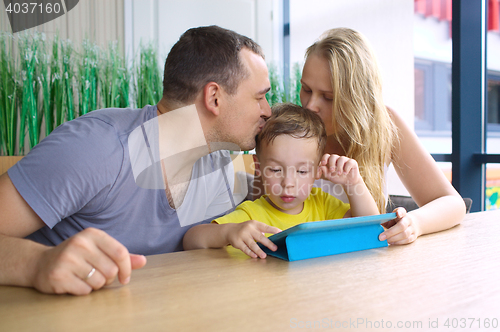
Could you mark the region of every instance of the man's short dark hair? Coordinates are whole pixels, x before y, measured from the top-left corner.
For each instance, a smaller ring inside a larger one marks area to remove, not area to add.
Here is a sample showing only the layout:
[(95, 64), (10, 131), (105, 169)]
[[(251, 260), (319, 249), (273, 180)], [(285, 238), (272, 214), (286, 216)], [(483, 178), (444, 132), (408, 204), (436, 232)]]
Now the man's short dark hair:
[(170, 51), (165, 63), (163, 87), (163, 97), (167, 99), (167, 103), (187, 103), (192, 102), (205, 85), (210, 82), (215, 82), (223, 87), (228, 94), (235, 94), (239, 84), (248, 74), (240, 59), (239, 54), (244, 47), (265, 58), (259, 45), (249, 38), (232, 31), (216, 26), (208, 26), (188, 29)]

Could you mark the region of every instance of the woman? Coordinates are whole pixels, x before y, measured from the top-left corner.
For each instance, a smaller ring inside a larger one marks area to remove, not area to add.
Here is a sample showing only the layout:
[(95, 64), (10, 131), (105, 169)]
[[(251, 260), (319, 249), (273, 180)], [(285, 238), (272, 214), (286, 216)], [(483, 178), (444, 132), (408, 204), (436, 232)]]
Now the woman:
[[(388, 229), (379, 238), (392, 244), (405, 244), (413, 242), (418, 236), (447, 229), (459, 223), (465, 215), (465, 205), (461, 197), (448, 181), (433, 159), (420, 144), (416, 135), (404, 122), (398, 114), (384, 105), (382, 98), (381, 76), (374, 56), (367, 42), (360, 33), (346, 28), (336, 28), (325, 32), (318, 41), (308, 48), (301, 81), (302, 85), (300, 96), (302, 105), (319, 114), (325, 123), (328, 136), (326, 154), (345, 156), (356, 160), (366, 184), (376, 201), (381, 214), (385, 211), (387, 192), (385, 188), (385, 177), (388, 166), (392, 162), (398, 175), (409, 192), (420, 208), (407, 213), (404, 209), (397, 209), (398, 219), (385, 225)], [(325, 191), (335, 194), (336, 189), (326, 182), (318, 183)], [(321, 161), (325, 164), (333, 165), (334, 157), (327, 156)]]

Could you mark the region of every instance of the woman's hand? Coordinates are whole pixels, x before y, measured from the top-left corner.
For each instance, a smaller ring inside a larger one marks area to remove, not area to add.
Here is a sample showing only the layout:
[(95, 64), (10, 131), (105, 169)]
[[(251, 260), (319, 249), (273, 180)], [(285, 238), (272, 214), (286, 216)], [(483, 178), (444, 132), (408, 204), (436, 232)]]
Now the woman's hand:
[(381, 225), (388, 229), (379, 235), (379, 240), (383, 241), (387, 239), (387, 242), (392, 245), (398, 245), (407, 244), (411, 243), (417, 239), (417, 237), (421, 235), (417, 224), (411, 215), (407, 213), (406, 209), (402, 207), (398, 207), (392, 212), (396, 212), (397, 217)]

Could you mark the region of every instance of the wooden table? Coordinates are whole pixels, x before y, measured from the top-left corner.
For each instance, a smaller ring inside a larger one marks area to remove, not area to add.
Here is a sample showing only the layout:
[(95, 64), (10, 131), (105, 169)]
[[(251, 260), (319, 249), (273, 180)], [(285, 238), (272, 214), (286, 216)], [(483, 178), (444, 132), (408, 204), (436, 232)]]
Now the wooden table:
[[(272, 257), (262, 260), (246, 258), (243, 254), (233, 254), (225, 250), (202, 250), (150, 256), (146, 267), (133, 272), (132, 280), (128, 286), (115, 285), (83, 297), (44, 295), (32, 289), (0, 286), (0, 331), (266, 331), (301, 330), (307, 327), (318, 329), (337, 328), (345, 331), (390, 330), (425, 331), (437, 326), (433, 331), (476, 330), (499, 330), (500, 310), (500, 211), (468, 214), (462, 224), (450, 230), (421, 237), (414, 244), (376, 249), (288, 263)], [(444, 325), (448, 319), (449, 329)], [(460, 328), (465, 322), (467, 328)]]

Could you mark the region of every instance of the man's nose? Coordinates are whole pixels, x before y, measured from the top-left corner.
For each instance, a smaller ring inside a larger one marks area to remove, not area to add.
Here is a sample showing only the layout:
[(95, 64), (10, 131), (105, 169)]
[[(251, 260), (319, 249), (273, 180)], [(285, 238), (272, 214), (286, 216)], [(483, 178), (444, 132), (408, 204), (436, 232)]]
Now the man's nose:
[(267, 98), (264, 98), (264, 102), (263, 102), (261, 107), (262, 111), (262, 116), (266, 118), (270, 117), (272, 113), (271, 110), (271, 108), (267, 100)]

